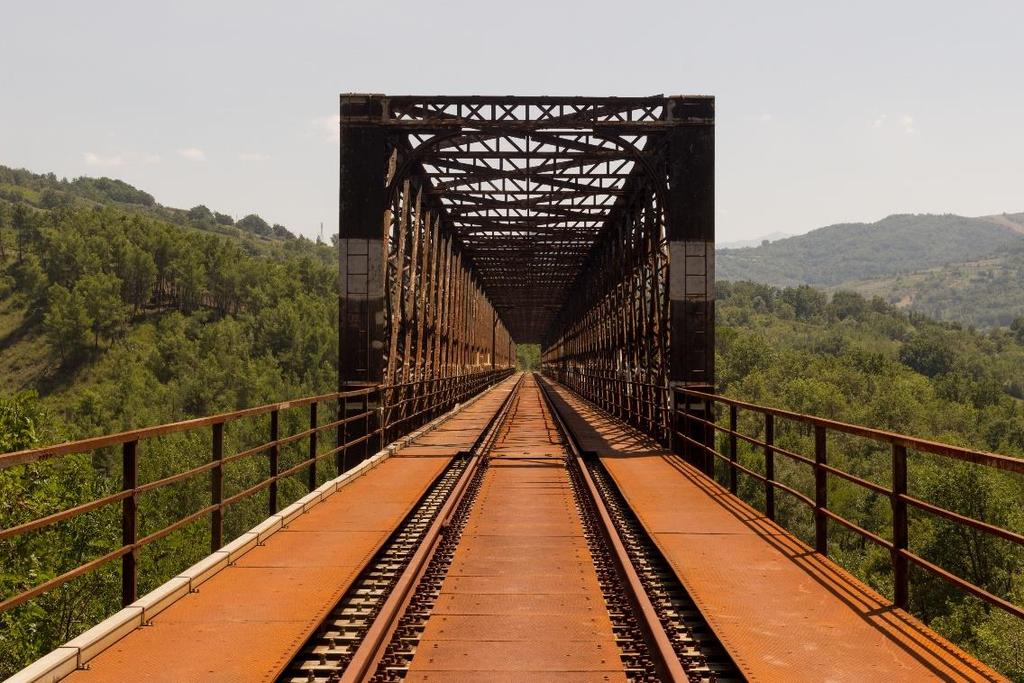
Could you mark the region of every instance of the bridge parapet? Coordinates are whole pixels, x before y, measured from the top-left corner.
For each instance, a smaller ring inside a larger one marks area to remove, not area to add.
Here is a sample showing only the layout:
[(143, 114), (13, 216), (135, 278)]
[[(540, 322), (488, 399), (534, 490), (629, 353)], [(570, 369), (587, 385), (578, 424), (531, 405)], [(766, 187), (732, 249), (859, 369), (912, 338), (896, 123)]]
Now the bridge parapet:
[[(54, 496), (57, 506), (73, 501), (72, 506), (46, 513), (27, 506), (5, 515), (0, 533), (0, 561), (11, 580), (6, 594), (0, 594), (0, 615), (10, 620), (29, 619), (40, 629), (40, 614), (65, 614), (72, 632), (78, 623), (93, 624), (119, 605), (128, 606), (139, 598), (140, 563), (146, 563), (145, 586), (157, 585), (187, 566), (187, 558), (205, 555), (206, 538), (213, 553), (254, 525), (336, 476), (341, 476), (374, 454), (369, 448), (374, 439), (392, 441), (417, 429), (512, 373), (509, 369), (490, 369), (393, 387), (376, 386), (306, 397), (172, 423), (0, 455), (0, 473), (29, 481), (33, 487), (53, 488), (62, 474), (77, 467), (109, 474), (96, 476), (100, 490), (89, 484)], [(53, 543), (66, 550), (67, 564), (22, 570), (35, 542)], [(418, 403), (401, 411), (401, 418), (390, 422), (388, 416), (399, 416), (401, 406), (388, 405), (390, 400)], [(158, 545), (177, 532), (179, 540), (170, 546)]]
[[(1024, 459), (960, 447), (873, 428), (765, 406), (707, 392), (683, 389), (676, 423), (684, 427), (674, 435), (684, 442), (684, 456), (709, 476), (728, 486), (729, 492), (758, 498), (767, 516), (796, 532), (793, 514), (782, 515), (775, 493), (779, 491), (811, 512), (813, 519), (813, 547), (827, 557), (830, 551), (830, 521), (888, 552), (892, 573), (892, 598), (896, 606), (906, 609), (912, 605), (911, 566), (1024, 621), (1024, 608), (1006, 597), (1013, 586), (997, 579), (983, 586), (963, 574), (947, 569), (916, 552), (911, 534), (915, 512), (953, 524), (958, 536), (970, 536), (970, 545), (983, 555), (992, 543), (1000, 543), (1018, 558), (1017, 567), (1024, 557), (1024, 529), (993, 523), (949, 508), (947, 501), (928, 501), (915, 494), (915, 474), (923, 475), (926, 467), (945, 469), (957, 462), (1024, 477)], [(879, 533), (870, 531), (865, 520), (853, 521), (829, 506), (829, 494), (844, 484), (889, 501), (890, 517), (887, 531)], [(888, 477), (876, 480), (856, 467), (872, 457), (888, 457)], [(787, 448), (780, 444), (780, 430), (790, 428), (788, 443), (798, 444)], [(809, 448), (808, 453), (795, 452), (800, 447)]]

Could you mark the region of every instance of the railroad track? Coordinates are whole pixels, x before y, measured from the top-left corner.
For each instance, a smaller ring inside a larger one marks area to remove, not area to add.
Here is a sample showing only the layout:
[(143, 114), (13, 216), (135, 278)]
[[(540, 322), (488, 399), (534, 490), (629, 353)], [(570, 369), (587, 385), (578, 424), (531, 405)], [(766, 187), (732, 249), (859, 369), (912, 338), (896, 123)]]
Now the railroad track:
[(472, 679), (473, 666), (503, 671), (546, 671), (551, 662), (576, 672), (600, 673), (603, 680), (654, 681), (743, 680), (598, 463), (587, 462), (544, 389), (534, 377), (525, 374), (495, 414), (470, 452), (455, 457), (278, 679), (284, 682), (437, 680), (439, 674), (459, 672), (462, 679)]

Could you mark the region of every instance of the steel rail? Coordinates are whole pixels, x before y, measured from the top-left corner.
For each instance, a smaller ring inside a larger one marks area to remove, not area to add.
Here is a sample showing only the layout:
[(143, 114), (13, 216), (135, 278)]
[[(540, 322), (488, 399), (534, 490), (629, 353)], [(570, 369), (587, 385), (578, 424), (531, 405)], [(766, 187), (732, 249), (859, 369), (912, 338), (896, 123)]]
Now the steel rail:
[(489, 421), (469, 451), (470, 462), (461, 475), (456, 486), (439, 511), (414, 555), (398, 579), (370, 627), (358, 646), (340, 678), (341, 683), (352, 683), (371, 680), (385, 652), (388, 644), (434, 552), (450, 522), (450, 518), (468, 490), (469, 485), (480, 466), (482, 456), (493, 443), (494, 436), (507, 416), (514, 397), (518, 394), (523, 381), (521, 377)]
[(612, 558), (622, 579), (626, 594), (640, 618), (641, 629), (660, 678), (664, 681), (689, 681), (688, 676), (673, 647), (670, 639), (636, 571), (600, 494), (589, 472), (574, 434), (567, 426), (550, 396), (546, 382), (539, 380), (537, 384), (567, 448), (586, 485), (590, 500), (597, 512), (602, 533), (612, 552)]

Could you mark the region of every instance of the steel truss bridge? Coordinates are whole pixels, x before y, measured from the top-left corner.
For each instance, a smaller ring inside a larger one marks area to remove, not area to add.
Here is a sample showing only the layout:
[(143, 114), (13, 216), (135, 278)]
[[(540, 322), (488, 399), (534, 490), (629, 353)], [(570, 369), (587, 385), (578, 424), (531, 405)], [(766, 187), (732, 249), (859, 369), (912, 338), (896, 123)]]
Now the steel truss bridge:
[[(55, 510), (29, 512), (0, 535), (8, 545), (98, 518), (120, 526), (92, 544), (94, 554), (15, 580), (0, 598), (0, 616), (24, 625), (58, 610), (76, 625), (72, 590), (85, 591), (111, 615), (15, 674), (14, 680), (266, 680), (293, 681), (432, 680), (1002, 680), (1001, 676), (912, 617), (911, 572), (923, 572), (1021, 620), (1023, 606), (918, 554), (911, 535), (914, 515), (938, 517), (968, 534), (1020, 548), (1024, 535), (915, 495), (914, 463), (930, 460), (1024, 475), (1024, 461), (735, 400), (714, 393), (714, 99), (709, 97), (431, 97), (347, 94), (340, 101), (339, 382), (336, 392), (0, 456), (0, 472), (34, 476), (81, 454), (120, 454), (120, 488)], [(893, 583), (880, 594), (829, 558), (835, 532), (854, 534), (887, 555)], [(890, 531), (880, 536), (829, 506), (837, 484), (889, 502)], [(184, 532), (209, 542), (210, 554), (139, 587), (141, 569)], [(889, 481), (869, 481), (843, 454), (854, 447), (892, 468)], [(168, 523), (151, 522), (153, 499), (166, 508), (184, 490), (203, 500)], [(156, 447), (181, 449), (182, 469), (156, 472), (147, 465), (147, 452)], [(542, 346), (542, 373), (516, 372), (517, 343)], [(810, 532), (783, 526), (782, 505), (805, 509)], [(778, 437), (787, 429), (813, 437), (811, 449), (796, 453)], [(803, 488), (784, 476), (804, 467), (810, 484)], [(243, 440), (255, 423), (265, 436)]]

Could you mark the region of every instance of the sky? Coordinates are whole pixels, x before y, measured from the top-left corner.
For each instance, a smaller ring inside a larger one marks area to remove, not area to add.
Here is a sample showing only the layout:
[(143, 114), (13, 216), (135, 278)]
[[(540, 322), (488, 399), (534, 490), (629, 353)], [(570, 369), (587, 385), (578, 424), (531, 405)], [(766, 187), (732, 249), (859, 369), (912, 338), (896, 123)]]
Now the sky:
[(349, 2), (343, 0), (155, 2), (0, 0), (0, 164), (70, 177), (108, 175), (137, 185), (166, 205), (186, 208), (199, 204), (240, 217), (252, 211), (310, 237), (337, 231), (337, 110), (339, 93), (573, 95), (711, 94), (716, 97), (716, 207), (718, 241), (744, 240), (775, 232), (799, 233), (835, 222), (875, 221), (893, 213), (953, 213), (973, 215), (1024, 211), (1024, 2), (1010, 1), (711, 2), (624, 0)]

